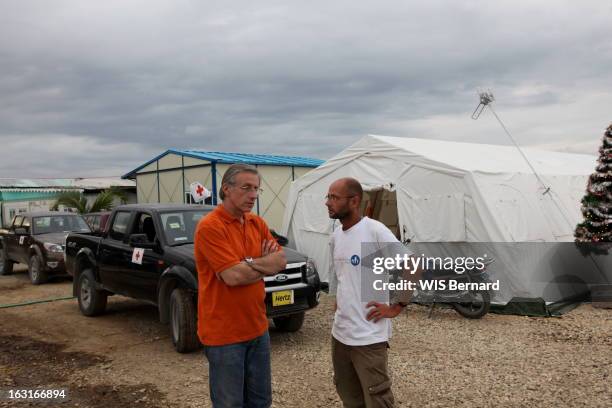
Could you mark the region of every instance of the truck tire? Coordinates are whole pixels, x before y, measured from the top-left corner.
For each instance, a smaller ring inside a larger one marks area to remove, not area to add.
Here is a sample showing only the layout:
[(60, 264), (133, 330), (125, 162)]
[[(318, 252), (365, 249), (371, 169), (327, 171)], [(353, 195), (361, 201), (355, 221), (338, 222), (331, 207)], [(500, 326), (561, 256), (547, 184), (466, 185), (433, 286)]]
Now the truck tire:
[(91, 269), (84, 269), (81, 273), (77, 282), (77, 296), (79, 308), (82, 314), (86, 316), (95, 316), (101, 314), (105, 311), (107, 303), (107, 297), (108, 295), (106, 291), (96, 289), (95, 284), (95, 280), (93, 272)]
[(272, 318), (276, 328), (281, 331), (288, 332), (295, 332), (301, 329), (304, 321), (305, 312), (294, 314), (287, 316)]
[(172, 340), (176, 350), (180, 353), (187, 353), (195, 350), (201, 347), (197, 332), (196, 310), (193, 298), (187, 290), (183, 288), (175, 288), (172, 292), (170, 298), (170, 323)]
[(0, 247), (0, 275), (8, 275), (12, 273), (13, 271), (13, 262), (9, 260), (4, 249)]
[(28, 272), (31, 283), (35, 285), (39, 285), (44, 283), (48, 281), (48, 277), (47, 273), (44, 269), (44, 265), (42, 259), (37, 254), (33, 254), (30, 258), (28, 265)]

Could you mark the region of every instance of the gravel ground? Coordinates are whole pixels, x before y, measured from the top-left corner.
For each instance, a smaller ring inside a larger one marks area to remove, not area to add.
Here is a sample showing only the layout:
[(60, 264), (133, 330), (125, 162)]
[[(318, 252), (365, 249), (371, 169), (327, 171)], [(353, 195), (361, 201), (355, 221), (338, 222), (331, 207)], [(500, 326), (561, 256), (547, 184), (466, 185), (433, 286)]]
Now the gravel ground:
[[(536, 406), (612, 406), (612, 310), (596, 309), (586, 304), (559, 318), (533, 318), (490, 314), (477, 321), (464, 319), (450, 309), (437, 309), (430, 319), (424, 307), (412, 305), (394, 320), (394, 335), (391, 342), (390, 362), (396, 399), (400, 407), (496, 406), (513, 407)], [(117, 296), (109, 299), (108, 313), (94, 319), (80, 315), (75, 299), (11, 308), (0, 309), (0, 387), (67, 387), (72, 398), (64, 406), (95, 407), (208, 407), (207, 368), (202, 352), (183, 355), (174, 353), (166, 326), (159, 324), (155, 307)], [(332, 301), (323, 294), (321, 305), (309, 313), (301, 332), (288, 334), (271, 329), (274, 407), (318, 407), (341, 406), (331, 382), (330, 333), (332, 318)], [(0, 304), (71, 295), (71, 281), (63, 280), (36, 287), (27, 283), (27, 275), (20, 273), (0, 278)], [(0, 401), (0, 406), (42, 406), (38, 403)]]

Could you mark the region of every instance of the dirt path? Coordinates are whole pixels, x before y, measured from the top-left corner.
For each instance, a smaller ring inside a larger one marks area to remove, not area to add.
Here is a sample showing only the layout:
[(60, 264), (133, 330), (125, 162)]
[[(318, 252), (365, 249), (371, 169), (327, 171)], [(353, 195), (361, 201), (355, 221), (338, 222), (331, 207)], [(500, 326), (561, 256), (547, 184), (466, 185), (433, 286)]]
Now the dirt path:
[[(482, 320), (468, 321), (450, 310), (438, 310), (430, 320), (424, 307), (412, 306), (395, 320), (390, 360), (396, 398), (400, 407), (487, 406), (612, 406), (612, 310), (597, 309), (584, 305), (561, 318), (532, 318), (513, 316), (488, 315)], [(175, 352), (170, 341), (167, 327), (160, 324), (154, 306), (116, 296), (109, 298), (108, 312), (101, 317), (87, 318), (79, 313), (76, 299), (0, 309), (0, 387), (25, 387), (68, 388), (70, 402), (61, 406), (98, 407), (209, 407), (207, 365), (201, 352), (184, 355)], [(340, 405), (332, 384), (329, 340), (332, 316), (330, 299), (322, 295), (322, 304), (308, 315), (302, 331), (288, 335), (271, 329), (274, 401), (274, 407), (323, 407)], [(63, 280), (35, 287), (28, 283), (26, 274), (19, 272), (12, 276), (0, 277), (0, 304), (6, 304), (71, 295), (71, 281)], [(40, 403), (13, 402), (0, 399), (0, 406), (40, 406)]]

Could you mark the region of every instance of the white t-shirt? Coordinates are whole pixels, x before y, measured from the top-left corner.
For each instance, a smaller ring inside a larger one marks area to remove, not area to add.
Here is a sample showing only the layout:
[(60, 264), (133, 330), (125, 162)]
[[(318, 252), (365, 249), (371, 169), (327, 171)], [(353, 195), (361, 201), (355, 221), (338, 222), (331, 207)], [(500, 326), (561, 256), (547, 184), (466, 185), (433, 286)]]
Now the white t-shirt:
[(332, 336), (345, 345), (357, 346), (373, 344), (388, 341), (391, 336), (391, 320), (385, 317), (376, 323), (365, 318), (371, 309), (366, 308), (367, 302), (362, 302), (361, 295), (361, 259), (371, 254), (361, 254), (362, 243), (399, 243), (397, 239), (389, 229), (381, 222), (364, 217), (356, 224), (344, 232), (340, 226), (333, 232), (330, 243), (331, 255), (330, 276), (330, 293), (336, 292), (337, 307), (332, 328)]

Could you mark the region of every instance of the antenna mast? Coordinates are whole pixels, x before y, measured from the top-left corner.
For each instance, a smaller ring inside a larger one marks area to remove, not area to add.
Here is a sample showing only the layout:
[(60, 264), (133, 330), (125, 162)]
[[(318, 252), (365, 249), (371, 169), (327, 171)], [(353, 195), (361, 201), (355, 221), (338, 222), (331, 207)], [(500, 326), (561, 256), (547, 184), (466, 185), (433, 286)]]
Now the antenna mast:
[(503, 129), (506, 134), (523, 158), (532, 171), (538, 181), (541, 185), (544, 191), (543, 191), (542, 195), (548, 195), (553, 203), (557, 208), (570, 228), (574, 226), (573, 225), (568, 216), (555, 199), (551, 193), (551, 187), (546, 185), (529, 160), (514, 138), (506, 127), (493, 108), (491, 104), (495, 99), (490, 89), (488, 92), (479, 92), (480, 103), (476, 108), (472, 115), (472, 119), (477, 120), (487, 106), (493, 114)]
[(491, 104), (495, 99), (491, 91), (479, 93), (480, 101), (479, 105), (476, 108), (472, 115), (472, 119), (477, 120), (487, 106), (493, 114), (505, 132), (508, 137), (519, 152), (536, 177), (539, 182), (542, 186), (544, 190), (543, 195), (544, 195), (550, 192), (550, 186), (547, 186), (537, 172), (523, 151), (497, 114)]

